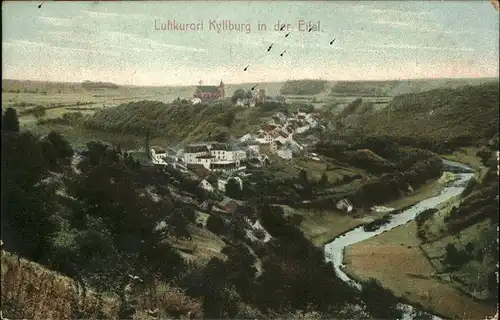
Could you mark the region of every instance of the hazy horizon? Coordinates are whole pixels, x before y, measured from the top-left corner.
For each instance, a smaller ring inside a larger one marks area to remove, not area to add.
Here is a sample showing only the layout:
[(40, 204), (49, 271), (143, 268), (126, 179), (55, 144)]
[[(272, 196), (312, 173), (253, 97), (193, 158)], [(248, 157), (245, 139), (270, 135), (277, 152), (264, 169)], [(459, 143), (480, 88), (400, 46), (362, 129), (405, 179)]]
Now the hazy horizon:
[[(292, 7), (290, 2), (140, 2), (45, 2), (39, 10), (36, 2), (4, 2), (2, 14), (3, 22), (3, 79), (64, 82), (98, 81), (137, 86), (192, 86), (201, 81), (205, 84), (218, 84), (221, 79), (228, 84), (254, 83), (306, 79), (319, 79), (331, 81), (366, 81), (475, 78), (495, 78), (499, 77), (498, 44), (499, 15), (490, 2), (486, 0), (455, 2), (295, 2)], [(190, 27), (200, 26), (203, 21), (203, 31), (160, 30), (167, 25), (168, 20), (194, 24)], [(251, 32), (242, 25), (241, 31), (217, 30), (216, 24), (230, 19), (233, 24), (249, 24)], [(299, 20), (320, 22), (321, 31), (311, 30), (298, 31)], [(271, 31), (278, 20), (291, 24), (289, 31)], [(267, 23), (268, 31), (256, 30), (259, 23)]]
[[(327, 79), (305, 78), (298, 78), (275, 81), (263, 81), (264, 84), (279, 83), (283, 83), (287, 81), (314, 80), (323, 80), (331, 82), (379, 82), (402, 81), (423, 81), (430, 80), (428, 81), (437, 80), (471, 80), (490, 79), (493, 81), (500, 81), (498, 77), (458, 77), (454, 78), (427, 78), (387, 79), (383, 80), (373, 79), (345, 80), (331, 80)], [(80, 84), (86, 81), (96, 82), (111, 83), (124, 87), (159, 87), (157, 88), (166, 87), (194, 87), (199, 85), (198, 83), (173, 85), (145, 85), (123, 84), (113, 82), (97, 80), (89, 80), (85, 79), (81, 81), (76, 81), (72, 82), (68, 81), (35, 80), (29, 79), (25, 79), (3, 78), (2, 81), (40, 82), (68, 84)], [(257, 82), (224, 82), (225, 85), (253, 85)], [(220, 83), (204, 83), (201, 85), (217, 85)]]

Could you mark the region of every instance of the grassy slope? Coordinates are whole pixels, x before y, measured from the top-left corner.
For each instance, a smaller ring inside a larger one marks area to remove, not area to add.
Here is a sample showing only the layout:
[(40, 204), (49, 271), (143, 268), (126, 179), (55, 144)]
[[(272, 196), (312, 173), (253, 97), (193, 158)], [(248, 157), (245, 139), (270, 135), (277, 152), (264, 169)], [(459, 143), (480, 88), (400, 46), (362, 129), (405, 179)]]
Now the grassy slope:
[(117, 314), (119, 306), (118, 297), (104, 297), (102, 309), (98, 304), (96, 293), (89, 294), (85, 299), (77, 294), (75, 281), (27, 260), (23, 259), (18, 260), (17, 256), (2, 250), (1, 254), (2, 284), (2, 314), (8, 318), (25, 318), (70, 319), (73, 315), (73, 307), (71, 301), (78, 301), (85, 311), (86, 317), (99, 317), (99, 310), (103, 311), (106, 318), (118, 318)]
[[(74, 280), (34, 263), (2, 250), (1, 255), (1, 289), (2, 315), (10, 319), (32, 318), (37, 319), (74, 319), (77, 306), (82, 313), (80, 317), (87, 319), (119, 319), (120, 299), (115, 295), (103, 294), (101, 302), (97, 293), (87, 288), (87, 296), (80, 295), (76, 289), (77, 285)], [(202, 318), (201, 302), (188, 297), (179, 289), (158, 282), (153, 288), (146, 288), (139, 298), (136, 319), (152, 319), (147, 315), (146, 310), (153, 310), (158, 307), (161, 317), (171, 318), (170, 314), (187, 315), (189, 311), (196, 318)]]
[(465, 135), (475, 138), (489, 138), (499, 130), (499, 97), (498, 82), (494, 82), (472, 87), (464, 87), (457, 89), (438, 89), (416, 94), (408, 94), (395, 97), (385, 110), (371, 114), (363, 120), (363, 124), (365, 131), (370, 133), (403, 137), (416, 137), (436, 139), (443, 141)]

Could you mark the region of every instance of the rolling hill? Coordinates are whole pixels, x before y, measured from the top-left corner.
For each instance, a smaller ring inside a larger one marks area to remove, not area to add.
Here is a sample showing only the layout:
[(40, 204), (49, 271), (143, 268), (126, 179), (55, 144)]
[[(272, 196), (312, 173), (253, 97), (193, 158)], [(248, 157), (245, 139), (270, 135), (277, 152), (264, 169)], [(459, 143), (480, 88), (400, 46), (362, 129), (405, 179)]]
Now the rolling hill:
[(190, 142), (209, 139), (216, 140), (222, 135), (228, 136), (228, 134), (239, 137), (260, 125), (263, 120), (273, 114), (274, 110), (265, 111), (260, 108), (239, 108), (221, 103), (214, 105), (168, 104), (156, 101), (142, 101), (123, 104), (113, 108), (102, 109), (98, 111), (85, 122), (85, 127), (89, 129), (132, 135), (143, 136), (147, 130), (154, 136), (164, 138), (173, 143)]
[(498, 82), (491, 82), (475, 86), (465, 86), (457, 89), (443, 88), (415, 94), (406, 94), (395, 97), (385, 109), (377, 112), (370, 113), (361, 118), (357, 125), (362, 127), (365, 133), (373, 135), (386, 135), (394, 137), (408, 137), (438, 140), (443, 142), (461, 137), (466, 140), (475, 140), (485, 138), (490, 138), (499, 131), (499, 91)]
[(377, 81), (341, 81), (333, 83), (330, 96), (347, 96), (370, 97), (391, 97), (404, 94), (413, 93), (418, 93), (440, 88), (458, 88), (467, 85), (478, 85), (497, 80), (494, 78), (472, 78), (470, 79), (411, 79), (399, 80)]

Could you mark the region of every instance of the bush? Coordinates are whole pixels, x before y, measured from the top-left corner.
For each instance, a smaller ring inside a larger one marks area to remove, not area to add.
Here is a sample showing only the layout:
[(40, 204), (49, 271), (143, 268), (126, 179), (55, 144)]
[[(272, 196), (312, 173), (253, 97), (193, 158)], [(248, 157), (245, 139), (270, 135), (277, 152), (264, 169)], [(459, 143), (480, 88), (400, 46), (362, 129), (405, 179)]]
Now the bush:
[(453, 244), (449, 243), (446, 247), (446, 255), (444, 261), (444, 263), (449, 265), (453, 267), (459, 267), (463, 265), (469, 261), (470, 259), (469, 255), (463, 250), (457, 250), (455, 246)]
[(226, 228), (224, 221), (219, 215), (215, 214), (211, 214), (207, 220), (207, 224), (206, 225), (207, 229), (216, 234), (225, 234)]
[(415, 219), (416, 222), (418, 227), (420, 227), (431, 217), (437, 212), (440, 210), (433, 208), (425, 210), (424, 211), (417, 215), (417, 216)]

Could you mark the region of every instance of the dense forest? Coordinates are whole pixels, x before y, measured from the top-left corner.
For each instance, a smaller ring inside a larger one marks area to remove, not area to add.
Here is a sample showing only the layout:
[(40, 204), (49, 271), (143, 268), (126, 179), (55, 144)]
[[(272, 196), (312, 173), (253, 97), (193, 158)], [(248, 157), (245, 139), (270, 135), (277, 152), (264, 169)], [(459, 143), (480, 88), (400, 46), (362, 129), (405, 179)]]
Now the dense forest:
[(479, 79), (416, 79), (400, 80), (378, 81), (341, 81), (337, 82), (332, 86), (330, 94), (332, 96), (372, 97), (391, 97), (403, 94), (415, 93), (419, 93), (432, 90), (439, 88), (459, 88), (468, 85), (478, 85), (496, 80), (493, 78), (481, 78)]
[[(279, 111), (288, 113), (297, 108), (301, 107), (307, 109), (305, 104), (286, 105), (278, 102), (266, 102), (259, 104), (254, 108), (235, 107), (230, 100), (224, 100), (210, 105), (204, 104), (193, 105), (189, 102), (184, 100), (177, 100), (170, 104), (154, 101), (142, 101), (124, 104), (112, 108), (100, 110), (80, 123), (87, 129), (104, 131), (108, 132), (143, 136), (148, 131), (155, 137), (161, 137), (173, 143), (187, 143), (206, 139), (210, 140), (227, 141), (231, 136), (238, 137), (259, 128), (261, 124), (265, 122), (275, 113)], [(67, 119), (60, 119), (56, 121), (68, 123)]]
[(470, 145), (478, 141), (491, 138), (499, 129), (499, 99), (498, 82), (484, 84), (477, 86), (468, 86), (457, 89), (438, 89), (416, 94), (406, 94), (395, 97), (385, 109), (379, 112), (371, 113), (360, 121), (358, 125), (362, 127), (365, 133), (372, 135), (389, 135), (397, 139), (413, 139), (418, 138), (423, 140), (447, 143), (456, 147)]

